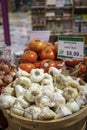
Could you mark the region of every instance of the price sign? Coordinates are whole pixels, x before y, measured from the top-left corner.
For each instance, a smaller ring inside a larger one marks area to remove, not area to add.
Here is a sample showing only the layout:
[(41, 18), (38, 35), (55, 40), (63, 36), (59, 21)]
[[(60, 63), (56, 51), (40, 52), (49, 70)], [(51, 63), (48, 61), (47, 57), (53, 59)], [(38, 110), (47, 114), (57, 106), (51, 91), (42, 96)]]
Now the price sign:
[(58, 43), (58, 57), (63, 58), (73, 59), (77, 59), (82, 60), (83, 59), (84, 51), (84, 38), (82, 37), (71, 37), (63, 36), (59, 36)]

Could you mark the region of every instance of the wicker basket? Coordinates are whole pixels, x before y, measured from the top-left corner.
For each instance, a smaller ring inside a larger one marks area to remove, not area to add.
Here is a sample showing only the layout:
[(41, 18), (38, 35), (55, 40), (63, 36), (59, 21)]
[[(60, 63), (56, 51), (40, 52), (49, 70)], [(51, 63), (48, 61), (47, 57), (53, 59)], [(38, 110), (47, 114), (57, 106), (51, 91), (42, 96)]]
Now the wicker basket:
[(5, 116), (7, 119), (9, 126), (9, 130), (19, 130), (21, 126), (21, 130), (85, 130), (86, 124), (87, 109), (87, 105), (79, 111), (69, 116), (59, 119), (46, 121), (36, 120), (32, 120), (19, 116), (16, 115), (11, 113), (9, 110), (4, 110), (3, 112)]

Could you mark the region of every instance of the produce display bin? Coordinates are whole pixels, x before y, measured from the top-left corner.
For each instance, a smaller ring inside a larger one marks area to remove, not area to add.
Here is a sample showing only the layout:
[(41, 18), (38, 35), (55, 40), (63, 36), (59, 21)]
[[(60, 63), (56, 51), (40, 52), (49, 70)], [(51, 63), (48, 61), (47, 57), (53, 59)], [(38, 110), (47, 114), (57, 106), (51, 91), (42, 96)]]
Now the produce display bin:
[(7, 119), (9, 126), (9, 130), (15, 129), (13, 130), (20, 130), (18, 129), (23, 130), (85, 130), (86, 128), (86, 123), (87, 109), (87, 105), (81, 109), (77, 112), (69, 116), (67, 116), (63, 118), (52, 120), (40, 121), (42, 120), (32, 120), (16, 115), (11, 113), (8, 109), (4, 110), (3, 111), (4, 114)]

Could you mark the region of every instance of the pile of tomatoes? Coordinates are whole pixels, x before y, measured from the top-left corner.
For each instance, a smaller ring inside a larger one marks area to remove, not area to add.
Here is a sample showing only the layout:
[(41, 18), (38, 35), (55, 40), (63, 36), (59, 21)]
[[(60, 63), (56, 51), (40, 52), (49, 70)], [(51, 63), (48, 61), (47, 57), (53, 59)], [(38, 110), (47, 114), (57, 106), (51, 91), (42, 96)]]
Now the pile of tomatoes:
[(62, 60), (57, 58), (58, 48), (58, 42), (57, 44), (53, 44), (50, 42), (44, 42), (40, 40), (32, 40), (26, 47), (23, 54), (21, 56), (19, 62), (19, 67), (24, 70), (28, 72), (29, 72), (33, 69), (38, 68), (40, 68), (44, 69), (45, 72), (48, 72), (50, 66), (51, 67), (55, 67), (59, 69), (63, 67), (70, 68), (74, 71), (76, 71), (77, 75), (75, 76), (80, 77), (84, 80), (87, 79), (87, 57), (84, 57), (84, 60), (82, 61), (74, 59), (72, 60)]
[(28, 72), (29, 72), (33, 69), (36, 68), (40, 68), (44, 69), (45, 72), (48, 72), (49, 67), (53, 67), (52, 66), (57, 68), (59, 69), (64, 66), (64, 64), (63, 60), (57, 60), (57, 54), (58, 48), (58, 44), (53, 44), (49, 42), (43, 42), (40, 40), (32, 40), (27, 46), (24, 51), (24, 52), (21, 56), (19, 62), (19, 67), (24, 70)]

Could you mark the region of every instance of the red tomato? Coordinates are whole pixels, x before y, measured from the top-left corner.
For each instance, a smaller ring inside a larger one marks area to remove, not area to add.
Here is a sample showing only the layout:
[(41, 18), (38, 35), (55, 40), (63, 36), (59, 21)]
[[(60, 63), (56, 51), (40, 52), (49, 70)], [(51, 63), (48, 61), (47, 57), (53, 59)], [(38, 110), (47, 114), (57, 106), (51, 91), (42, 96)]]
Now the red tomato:
[(87, 62), (87, 56), (84, 56), (84, 62)]
[(29, 50), (31, 51), (26, 51), (20, 58), (20, 62), (25, 63), (29, 62), (28, 63), (30, 62), (31, 63), (37, 62), (36, 61), (38, 57), (36, 52)]
[(65, 65), (64, 61), (60, 60), (54, 62), (56, 62), (56, 68), (60, 69), (64, 67)]
[(74, 60), (67, 60), (65, 61), (65, 65), (68, 67), (74, 67), (82, 61), (78, 60), (72, 59)]
[(20, 68), (25, 71), (28, 72), (32, 71), (31, 70), (36, 68), (34, 64), (30, 63), (21, 63), (20, 65), (19, 63), (19, 68)]
[(45, 44), (40, 40), (32, 40), (29, 45), (30, 45), (30, 49), (34, 51), (39, 52), (44, 49), (45, 49), (46, 45), (47, 44)]
[(38, 61), (34, 63), (36, 67), (36, 68), (40, 68), (40, 61)]
[(49, 48), (46, 49), (41, 51), (40, 58), (41, 60), (46, 59), (50, 59), (54, 60), (55, 59), (55, 55), (53, 50), (51, 49), (47, 49)]
[(44, 59), (46, 60), (42, 60), (40, 63), (40, 68), (44, 69), (45, 72), (48, 72), (49, 68), (52, 67), (56, 67), (56, 62), (54, 60), (48, 59)]
[(80, 72), (85, 73), (87, 72), (87, 66), (83, 63), (81, 63), (80, 66)]
[(55, 51), (55, 47), (54, 44), (53, 44), (50, 42), (45, 42), (46, 46), (45, 48), (52, 49), (54, 51)]

